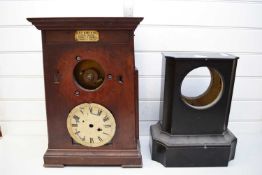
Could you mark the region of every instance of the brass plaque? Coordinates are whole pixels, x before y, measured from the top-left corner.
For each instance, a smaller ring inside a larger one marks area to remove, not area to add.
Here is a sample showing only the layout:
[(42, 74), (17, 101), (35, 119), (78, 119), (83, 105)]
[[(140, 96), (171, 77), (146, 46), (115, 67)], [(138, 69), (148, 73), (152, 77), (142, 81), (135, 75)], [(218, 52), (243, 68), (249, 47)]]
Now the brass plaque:
[(99, 32), (95, 30), (78, 30), (80, 31), (76, 31), (75, 34), (75, 40), (79, 42), (95, 42), (99, 41)]

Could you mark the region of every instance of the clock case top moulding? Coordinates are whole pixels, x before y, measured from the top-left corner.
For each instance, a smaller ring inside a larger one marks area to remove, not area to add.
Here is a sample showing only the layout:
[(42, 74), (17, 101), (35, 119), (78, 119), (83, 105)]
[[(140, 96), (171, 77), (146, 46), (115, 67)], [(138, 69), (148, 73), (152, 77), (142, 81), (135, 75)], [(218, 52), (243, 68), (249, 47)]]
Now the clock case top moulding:
[[(120, 17), (93, 17), (91, 18), (79, 17), (77, 18), (28, 18), (27, 20), (31, 22), (42, 32), (42, 39), (46, 103), (48, 131), (48, 149), (44, 156), (44, 165), (47, 166), (63, 167), (65, 165), (108, 165), (127, 167), (142, 167), (142, 157), (140, 151), (138, 121), (138, 72), (135, 68), (134, 55), (134, 30), (144, 18)], [(72, 143), (72, 139), (68, 133), (66, 125), (66, 118), (70, 110), (82, 103), (97, 103), (103, 105), (113, 113), (117, 123), (116, 133), (111, 144), (95, 148), (87, 147), (78, 144)], [(79, 56), (83, 59), (95, 59), (103, 67), (106, 76), (105, 81), (99, 89), (94, 91), (87, 91), (83, 88), (79, 88), (73, 80), (72, 72), (77, 62), (75, 56)], [(80, 30), (94, 30), (99, 32), (99, 42), (76, 42), (75, 37), (75, 32)]]

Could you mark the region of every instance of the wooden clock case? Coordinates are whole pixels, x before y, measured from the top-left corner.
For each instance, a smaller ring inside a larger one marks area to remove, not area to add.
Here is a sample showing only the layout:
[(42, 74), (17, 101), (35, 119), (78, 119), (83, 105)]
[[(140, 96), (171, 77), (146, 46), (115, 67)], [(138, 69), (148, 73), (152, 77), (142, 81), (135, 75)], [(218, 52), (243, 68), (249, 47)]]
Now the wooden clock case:
[[(165, 76), (165, 81), (161, 88), (164, 90), (163, 99), (164, 100), (160, 110), (160, 121), (156, 124), (151, 126), (150, 130), (151, 134), (151, 149), (152, 159), (157, 161), (168, 167), (227, 166), (229, 160), (234, 159), (237, 139), (227, 127), (228, 123), (237, 63), (238, 58), (232, 55), (221, 53), (213, 53), (174, 52), (170, 53), (163, 53), (163, 72)], [(207, 91), (196, 98), (192, 98), (186, 102), (181, 91), (181, 85), (183, 80), (190, 71), (200, 67), (208, 67), (211, 74), (211, 82)], [(215, 101), (212, 105), (201, 107), (197, 106), (208, 101)], [(190, 105), (187, 102), (196, 101)], [(218, 95), (215, 97), (216, 91)]]
[[(63, 167), (65, 165), (107, 165), (129, 167), (142, 167), (142, 161), (139, 142), (138, 97), (138, 72), (135, 68), (134, 55), (134, 30), (143, 18), (129, 18), (116, 17), (112, 18), (28, 18), (28, 20), (42, 32), (42, 40), (46, 105), (48, 132), (48, 148), (44, 156), (44, 164), (46, 167), (53, 166)], [(70, 110), (81, 103), (97, 103), (102, 105), (111, 111), (115, 118), (116, 122), (116, 132), (110, 144), (99, 147), (86, 147), (74, 142), (67, 131), (66, 122), (68, 114)], [(74, 79), (73, 72), (75, 65), (82, 60), (94, 60), (104, 69), (105, 77), (103, 84), (98, 89), (89, 91), (79, 86)], [(96, 30), (99, 34), (99, 41), (76, 41), (75, 37), (76, 31), (82, 30)]]

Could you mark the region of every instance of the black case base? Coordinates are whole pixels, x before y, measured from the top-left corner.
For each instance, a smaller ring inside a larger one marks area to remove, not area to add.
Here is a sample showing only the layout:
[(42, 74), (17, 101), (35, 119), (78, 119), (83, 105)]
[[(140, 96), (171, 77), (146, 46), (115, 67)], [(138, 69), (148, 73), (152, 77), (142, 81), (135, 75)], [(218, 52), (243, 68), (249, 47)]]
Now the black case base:
[(171, 135), (162, 131), (161, 130), (160, 123), (151, 126), (150, 129), (151, 138), (150, 143), (152, 159), (161, 163), (167, 167), (208, 167), (223, 166), (227, 166), (230, 160), (234, 159), (236, 146), (237, 142), (237, 138), (228, 130), (222, 134), (210, 135)]

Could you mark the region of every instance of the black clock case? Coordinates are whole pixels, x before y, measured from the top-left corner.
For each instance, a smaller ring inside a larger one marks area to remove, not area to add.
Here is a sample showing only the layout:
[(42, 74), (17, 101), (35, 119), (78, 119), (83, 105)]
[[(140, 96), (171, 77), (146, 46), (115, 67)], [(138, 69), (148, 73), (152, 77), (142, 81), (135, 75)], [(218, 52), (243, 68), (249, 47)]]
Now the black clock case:
[[(227, 166), (229, 161), (234, 159), (237, 139), (231, 131), (227, 128), (230, 110), (237, 63), (238, 57), (229, 54), (213, 53), (172, 52), (174, 53), (163, 53), (163, 73), (165, 77), (165, 81), (162, 85), (163, 95), (163, 102), (160, 108), (160, 121), (156, 124), (150, 127), (151, 140), (150, 143), (152, 159), (161, 163), (167, 167), (200, 167), (223, 166)], [(219, 72), (223, 81), (223, 91), (219, 100), (212, 106), (206, 109), (199, 110), (189, 106), (181, 99), (181, 85), (184, 78), (191, 70), (203, 66), (213, 68)], [(200, 56), (202, 57), (195, 57), (195, 55)]]

